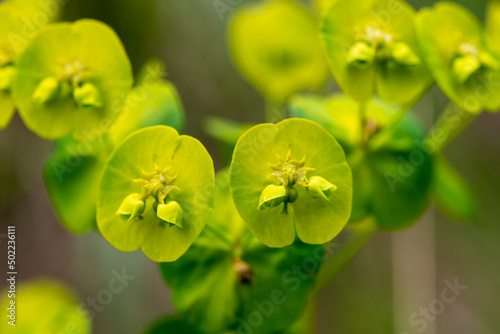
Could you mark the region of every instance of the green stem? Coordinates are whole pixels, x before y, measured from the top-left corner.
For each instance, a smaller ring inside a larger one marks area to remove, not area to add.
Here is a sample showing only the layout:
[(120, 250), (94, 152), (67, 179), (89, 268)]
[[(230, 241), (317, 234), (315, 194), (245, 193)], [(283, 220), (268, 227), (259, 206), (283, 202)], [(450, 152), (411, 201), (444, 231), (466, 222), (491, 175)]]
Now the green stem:
[(271, 123), (277, 123), (285, 119), (285, 109), (283, 105), (277, 104), (269, 100), (265, 100), (266, 116), (266, 122)]
[(450, 103), (441, 114), (429, 132), (425, 141), (427, 147), (432, 147), (432, 153), (439, 153), (451, 143), (464, 129), (468, 127), (478, 114), (473, 114), (462, 109), (458, 106), (452, 103)]
[(326, 287), (342, 270), (368, 242), (373, 236), (377, 230), (377, 226), (374, 219), (370, 218), (352, 225), (352, 233), (349, 239), (337, 251), (333, 258), (325, 261), (322, 265), (316, 280), (316, 284), (311, 294), (311, 299), (317, 297), (318, 293)]
[(370, 140), (370, 148), (375, 149), (379, 147), (387, 140), (390, 135), (393, 128), (398, 125), (405, 116), (429, 91), (432, 88), (433, 84), (431, 84), (418, 95), (407, 103), (403, 105), (392, 115), (388, 121), (380, 131), (374, 134)]

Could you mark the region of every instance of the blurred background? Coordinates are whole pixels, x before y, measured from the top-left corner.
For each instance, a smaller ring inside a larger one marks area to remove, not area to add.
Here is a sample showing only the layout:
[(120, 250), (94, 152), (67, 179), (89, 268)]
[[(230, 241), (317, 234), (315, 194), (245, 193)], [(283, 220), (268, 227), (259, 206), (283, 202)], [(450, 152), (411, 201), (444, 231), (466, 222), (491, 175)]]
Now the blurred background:
[[(411, 334), (415, 333), (442, 334), (500, 334), (500, 288), (500, 225), (498, 219), (500, 215), (500, 115), (484, 113), (444, 152), (448, 159), (465, 176), (477, 193), (481, 205), (479, 220), (468, 223), (454, 223), (431, 208), (421, 220), (409, 230), (393, 234), (380, 232), (320, 297), (317, 318), (317, 333), (350, 334), (379, 333)], [(173, 311), (168, 290), (162, 283), (155, 264), (139, 252), (122, 254), (94, 232), (80, 237), (72, 235), (59, 224), (50, 206), (41, 178), (42, 164), (52, 149), (52, 143), (38, 138), (26, 129), (17, 115), (9, 127), (0, 133), (0, 246), (2, 254), (6, 254), (5, 234), (9, 225), (16, 225), (19, 281), (42, 276), (58, 278), (72, 286), (84, 300), (96, 297), (113, 276), (112, 269), (136, 277), (94, 317), (94, 333), (140, 333), (145, 326), (156, 317)], [(95, 18), (105, 22), (115, 29), (123, 42), (136, 72), (149, 57), (156, 56), (165, 61), (169, 80), (176, 84), (187, 114), (186, 133), (200, 139), (215, 159), (216, 167), (220, 167), (216, 142), (202, 132), (202, 120), (209, 115), (221, 116), (237, 121), (264, 122), (264, 100), (237, 72), (229, 57), (226, 44), (226, 25), (232, 10), (248, 1), (207, 0), (69, 0), (64, 8), (63, 19)], [(424, 331), (410, 324), (408, 319), (413, 313), (432, 306), (434, 300), (446, 286), (445, 281), (455, 281), (467, 287), (456, 300), (427, 321), (428, 325)], [(436, 87), (419, 104), (416, 109), (422, 121), (428, 126), (448, 102)], [(486, 0), (457, 0), (483, 20)], [(408, 1), (417, 8), (430, 5), (435, 1)], [(331, 79), (323, 91), (330, 92), (336, 88)], [(217, 9), (217, 3), (226, 3), (225, 10)]]

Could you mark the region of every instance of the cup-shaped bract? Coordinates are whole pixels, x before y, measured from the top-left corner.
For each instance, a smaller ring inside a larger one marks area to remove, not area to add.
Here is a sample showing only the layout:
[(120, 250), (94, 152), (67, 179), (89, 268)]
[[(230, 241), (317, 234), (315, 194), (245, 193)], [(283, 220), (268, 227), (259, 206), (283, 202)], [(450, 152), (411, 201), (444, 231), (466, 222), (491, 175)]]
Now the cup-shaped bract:
[(229, 26), (229, 41), (231, 54), (236, 65), (244, 77), (251, 83), (269, 100), (277, 104), (282, 104), (293, 94), (300, 91), (318, 89), (327, 78), (328, 71), (324, 54), (317, 35), (317, 25), (311, 14), (299, 4), (288, 0), (273, 0), (242, 7), (235, 12)]
[(415, 10), (406, 2), (399, 0), (368, 0), (364, 1), (338, 0), (333, 3), (323, 18), (321, 30), (323, 43), (326, 48), (329, 65), (335, 79), (346, 95), (360, 102), (366, 102), (377, 93), (381, 99), (389, 103), (401, 105), (413, 100), (425, 91), (432, 84), (432, 79), (422, 57), (417, 40), (414, 24)]
[[(80, 301), (69, 288), (56, 281), (44, 279), (24, 282), (18, 285), (16, 290), (14, 299), (8, 298), (8, 291), (2, 291), (2, 298), (0, 299), (1, 313), (3, 321), (0, 324), (0, 331), (2, 334), (27, 333), (62, 333), (70, 329), (76, 333), (87, 334), (92, 333), (92, 325), (90, 321), (90, 315), (88, 315), (82, 310)], [(15, 300), (15, 305), (10, 302)], [(8, 324), (12, 320), (12, 324)]]
[(47, 139), (58, 139), (70, 135), (81, 141), (90, 141), (97, 135), (103, 135), (122, 110), (124, 101), (133, 81), (130, 62), (118, 37), (110, 27), (97, 21), (84, 19), (71, 23), (58, 23), (48, 26), (41, 30), (24, 51), (17, 63), (17, 72), (13, 82), (13, 95), (18, 104), (19, 111), (27, 127), (40, 136)]
[[(254, 329), (262, 334), (277, 333), (290, 326), (303, 311), (308, 301), (308, 294), (314, 283), (314, 275), (318, 272), (323, 256), (323, 247), (319, 245), (306, 245), (299, 242), (284, 248), (269, 248), (257, 240), (245, 226), (234, 205), (229, 187), (229, 174), (226, 169), (217, 174), (214, 207), (204, 230), (185, 255), (175, 262), (160, 264), (160, 271), (167, 284), (172, 290), (172, 300), (177, 310), (185, 320), (195, 324), (205, 333), (220, 333), (233, 330), (244, 333)], [(272, 306), (274, 310), (266, 315), (257, 328), (253, 325), (252, 316), (258, 308), (256, 300), (267, 309)], [(295, 269), (300, 275), (300, 284), (292, 283)]]
[(430, 8), (425, 8), (418, 14), (416, 24), (420, 42), (425, 59), (437, 82), (445, 94), (456, 104), (463, 109), (473, 113), (479, 112), (485, 109), (496, 112), (500, 107), (500, 91), (498, 82), (500, 82), (500, 60), (497, 45), (499, 41), (491, 40), (492, 44), (488, 43), (483, 26), (477, 18), (465, 8), (457, 4), (449, 2), (441, 2)]
[[(97, 203), (97, 224), (101, 233), (113, 246), (123, 251), (134, 251), (140, 248), (151, 259), (158, 262), (167, 262), (176, 260), (186, 251), (204, 228), (207, 218), (213, 206), (214, 178), (214, 169), (211, 157), (199, 141), (189, 136), (179, 135), (175, 129), (165, 126), (155, 126), (136, 131), (128, 137), (116, 148), (107, 161), (99, 183)], [(145, 202), (144, 210), (135, 220), (118, 212), (124, 200), (131, 195), (141, 193), (141, 200)], [(158, 209), (160, 205), (170, 204), (173, 200), (178, 203), (177, 208), (182, 209), (182, 214), (173, 221), (167, 221), (161, 218), (173, 218), (172, 207)]]
[[(306, 118), (317, 122), (337, 139), (344, 149), (353, 175), (353, 199), (351, 221), (356, 222), (372, 216), (381, 229), (392, 230), (403, 228), (416, 221), (424, 212), (431, 200), (433, 181), (433, 143), (425, 142), (425, 130), (410, 113), (397, 126), (387, 129), (387, 125), (398, 108), (387, 104), (377, 99), (366, 105), (364, 122), (357, 111), (359, 105), (339, 93), (326, 98), (305, 95), (292, 98), (289, 105), (292, 116)], [(379, 131), (388, 131), (387, 137), (377, 147), (370, 145)], [(322, 186), (327, 189), (328, 183)]]
[(183, 107), (172, 83), (162, 80), (163, 65), (156, 61), (150, 61), (142, 70), (136, 85), (127, 97), (124, 108), (107, 133), (101, 137), (97, 136), (92, 142), (80, 142), (70, 138), (63, 139), (56, 142), (54, 153), (46, 163), (44, 169), (44, 183), (51, 202), (60, 220), (64, 226), (74, 233), (85, 233), (96, 226), (95, 218), (97, 189), (100, 174), (110, 153), (122, 140), (135, 131), (149, 126), (162, 125), (168, 125), (180, 132), (183, 126), (184, 114)]
[[(316, 123), (302, 119), (289, 119), (276, 124), (261, 124), (250, 129), (239, 139), (234, 152), (231, 167), (231, 187), (234, 201), (239, 213), (253, 234), (265, 244), (271, 247), (283, 247), (293, 243), (296, 233), (303, 242), (311, 244), (323, 244), (333, 239), (344, 227), (350, 217), (352, 197), (352, 176), (342, 148), (333, 137)], [(259, 201), (270, 185), (285, 187), (291, 196), (283, 199), (283, 204), (263, 209)], [(315, 176), (320, 177), (336, 187), (327, 200), (318, 198), (307, 189), (310, 181)]]

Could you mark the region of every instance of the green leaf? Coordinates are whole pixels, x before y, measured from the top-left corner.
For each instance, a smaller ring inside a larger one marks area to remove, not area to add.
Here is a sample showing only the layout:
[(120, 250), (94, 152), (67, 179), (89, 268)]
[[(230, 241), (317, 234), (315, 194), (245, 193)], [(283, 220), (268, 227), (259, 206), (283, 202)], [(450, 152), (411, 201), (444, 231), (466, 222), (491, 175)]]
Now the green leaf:
[(194, 326), (183, 320), (171, 316), (167, 316), (156, 320), (151, 324), (147, 328), (142, 334), (164, 334), (168, 333), (197, 334), (203, 334)]
[(179, 132), (183, 131), (185, 120), (184, 110), (180, 98), (174, 85), (167, 81), (162, 79), (165, 72), (164, 64), (159, 60), (151, 59), (144, 67), (139, 75), (137, 84), (128, 96), (123, 110), (117, 119), (113, 124), (109, 132), (110, 139), (115, 145), (120, 143), (125, 137), (134, 131), (141, 128), (162, 124), (171, 126)]
[[(74, 333), (89, 334), (93, 331), (90, 319), (82, 309), (80, 302), (73, 292), (67, 287), (56, 281), (41, 279), (21, 283), (17, 287), (15, 299), (7, 298), (8, 293), (8, 289), (3, 290), (0, 302), (3, 320), (0, 324), (0, 332), (5, 334), (16, 333), (58, 333), (67, 331), (69, 327)], [(16, 315), (15, 327), (8, 324), (9, 318), (9, 309), (11, 300), (15, 300), (15, 317)]]
[[(174, 261), (184, 254), (203, 229), (209, 214), (213, 206), (214, 172), (212, 159), (201, 143), (192, 137), (179, 135), (174, 129), (166, 126), (156, 126), (137, 131), (128, 137), (116, 148), (107, 161), (99, 184), (97, 206), (97, 221), (100, 232), (113, 246), (123, 251), (134, 251), (140, 248), (151, 259), (158, 262)], [(142, 192), (146, 205), (144, 213), (137, 219), (127, 222), (116, 213), (125, 198), (129, 195)], [(176, 201), (182, 209), (182, 227), (167, 224), (158, 217), (156, 206), (170, 201)]]
[(233, 121), (218, 117), (210, 116), (205, 119), (203, 124), (203, 128), (206, 133), (212, 137), (226, 144), (231, 145), (234, 147), (239, 138), (249, 129), (255, 124), (249, 124), (233, 122)]
[[(431, 84), (432, 79), (422, 59), (422, 55), (417, 40), (413, 23), (416, 11), (406, 2), (397, 0), (370, 0), (359, 2), (348, 0), (339, 0), (333, 2), (323, 18), (321, 32), (331, 71), (337, 82), (346, 95), (360, 102), (366, 102), (372, 98), (376, 92), (384, 101), (392, 104), (403, 105), (419, 96)], [(398, 9), (391, 12), (392, 7)]]
[(347, 160), (352, 168), (353, 180), (353, 199), (351, 221), (359, 221), (370, 215), (374, 216), (380, 228), (387, 229), (398, 229), (406, 226), (415, 221), (424, 211), (429, 204), (433, 170), (431, 154), (424, 147), (425, 132), (422, 127), (411, 115), (407, 115), (398, 125), (391, 129), (385, 141), (376, 149), (363, 149), (359, 147), (371, 147), (362, 141), (384, 130), (392, 115), (397, 112), (397, 108), (375, 99), (367, 104), (366, 111), (365, 127), (362, 135), (357, 103), (343, 96), (337, 94), (323, 99), (317, 96), (300, 95), (292, 98), (289, 107), (292, 116), (318, 121), (323, 127), (338, 139), (347, 154)]
[[(344, 152), (336, 140), (316, 123), (300, 119), (289, 119), (276, 124), (264, 124), (256, 126), (246, 132), (240, 139), (235, 149), (231, 166), (231, 189), (236, 207), (249, 228), (258, 239), (270, 247), (282, 247), (293, 243), (296, 232), (303, 243), (320, 244), (330, 241), (343, 229), (350, 215), (352, 196), (352, 182), (351, 171), (346, 162)], [(259, 210), (259, 200), (264, 189), (272, 184), (297, 190), (298, 198), (294, 201), (285, 201), (282, 206)], [(328, 201), (315, 198), (307, 192), (308, 177), (320, 176), (337, 187)]]
[(54, 153), (46, 162), (43, 173), (45, 186), (52, 205), (59, 219), (67, 229), (74, 233), (85, 233), (96, 227), (96, 204), (98, 180), (110, 149), (101, 142), (85, 143), (75, 141), (71, 139), (67, 139), (58, 142)]
[[(132, 72), (130, 62), (120, 41), (112, 29), (102, 23), (92, 20), (80, 20), (74, 23), (59, 23), (47, 26), (34, 38), (17, 62), (17, 73), (13, 82), (13, 95), (18, 104), (19, 111), (28, 128), (45, 139), (58, 139), (70, 134), (80, 141), (92, 141), (103, 135), (122, 110), (123, 103), (132, 83)], [(38, 103), (32, 98), (40, 83), (48, 78), (56, 78), (62, 87), (57, 97)], [(84, 87), (75, 98), (71, 92), (80, 90)]]
[(425, 60), (441, 89), (452, 101), (463, 109), (476, 114), (484, 109), (495, 111), (500, 108), (500, 94), (497, 83), (500, 79), (500, 57), (493, 39), (489, 45), (481, 22), (470, 12), (465, 8), (457, 4), (449, 2), (441, 2), (430, 8), (426, 8), (419, 13), (416, 20), (418, 35), (423, 52)]
[(473, 191), (467, 182), (454, 167), (449, 164), (443, 157), (436, 160), (434, 183), (434, 194), (435, 200), (439, 208), (452, 219), (459, 221), (468, 221), (476, 219), (479, 213), (478, 200)]
[[(172, 263), (161, 263), (159, 267), (162, 275), (166, 282), (172, 289), (172, 299), (177, 310), (186, 320), (199, 326), (204, 332), (219, 333), (229, 330), (248, 332), (252, 330), (262, 333), (275, 333), (289, 327), (302, 312), (308, 300), (307, 295), (312, 286), (323, 255), (322, 246), (311, 246), (299, 243), (283, 248), (269, 248), (257, 240), (245, 226), (233, 203), (229, 187), (229, 173), (225, 170), (217, 173), (216, 182), (215, 208), (210, 216), (205, 229), (184, 256)], [(261, 317), (262, 321), (256, 324), (253, 317)]]
[(317, 36), (317, 28), (315, 20), (306, 9), (297, 3), (286, 0), (276, 0), (244, 6), (236, 10), (229, 26), (229, 45), (234, 62), (244, 77), (251, 83), (268, 99), (277, 104), (281, 104), (293, 94), (301, 91), (319, 88), (326, 80), (328, 72), (322, 49)]

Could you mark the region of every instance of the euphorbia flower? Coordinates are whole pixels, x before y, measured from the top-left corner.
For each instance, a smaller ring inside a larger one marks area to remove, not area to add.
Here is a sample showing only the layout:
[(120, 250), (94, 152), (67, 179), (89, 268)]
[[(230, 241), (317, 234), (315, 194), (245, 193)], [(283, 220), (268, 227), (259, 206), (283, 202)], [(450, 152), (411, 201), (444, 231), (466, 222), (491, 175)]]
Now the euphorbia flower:
[(13, 96), (18, 103), (19, 111), (28, 128), (42, 137), (49, 139), (57, 139), (70, 135), (81, 141), (92, 141), (103, 135), (122, 110), (124, 100), (132, 84), (132, 72), (130, 62), (120, 41), (112, 29), (102, 23), (92, 20), (81, 20), (74, 23), (59, 23), (48, 26), (37, 35), (26, 49), (17, 62), (17, 73), (13, 81)]
[(417, 16), (417, 28), (425, 59), (439, 86), (452, 101), (463, 109), (475, 113), (484, 109), (495, 111), (500, 108), (500, 62), (499, 53), (500, 49), (497, 45), (500, 41), (495, 39), (493, 33), (490, 39), (491, 45), (487, 40), (484, 29), (479, 20), (465, 8), (457, 4), (446, 2), (436, 4), (433, 8), (423, 9)]
[(352, 196), (352, 180), (351, 171), (346, 162), (344, 152), (336, 140), (316, 123), (301, 119), (289, 119), (276, 124), (264, 124), (253, 127), (242, 136), (236, 145), (231, 166), (231, 187), (236, 207), (249, 228), (259, 240), (271, 247), (281, 247), (291, 244), (295, 239), (296, 233), (303, 242), (314, 244), (326, 243), (335, 237), (344, 227), (350, 216)]
[(123, 251), (134, 251), (141, 248), (148, 257), (157, 262), (174, 261), (184, 253), (198, 236), (204, 227), (208, 216), (213, 206), (214, 178), (213, 163), (208, 153), (200, 142), (189, 136), (181, 136), (172, 128), (165, 126), (156, 126), (137, 131), (125, 139), (110, 156), (106, 164), (99, 184), (97, 204), (97, 222), (100, 232), (112, 245)]
[(286, 0), (274, 0), (245, 6), (235, 12), (229, 27), (229, 41), (231, 53), (235, 63), (245, 78), (251, 83), (268, 99), (274, 103), (281, 104), (293, 94), (301, 91), (315, 89), (321, 86), (327, 78), (328, 71), (326, 62), (317, 33), (316, 22), (310, 13), (302, 6), (297, 3)]
[(415, 10), (406, 2), (398, 0), (366, 0), (362, 1), (338, 0), (331, 5), (322, 22), (322, 35), (332, 73), (344, 93), (360, 102), (366, 102), (376, 93), (386, 102), (400, 105), (405, 104), (415, 99), (429, 87), (432, 80), (423, 60), (417, 41), (414, 25)]

